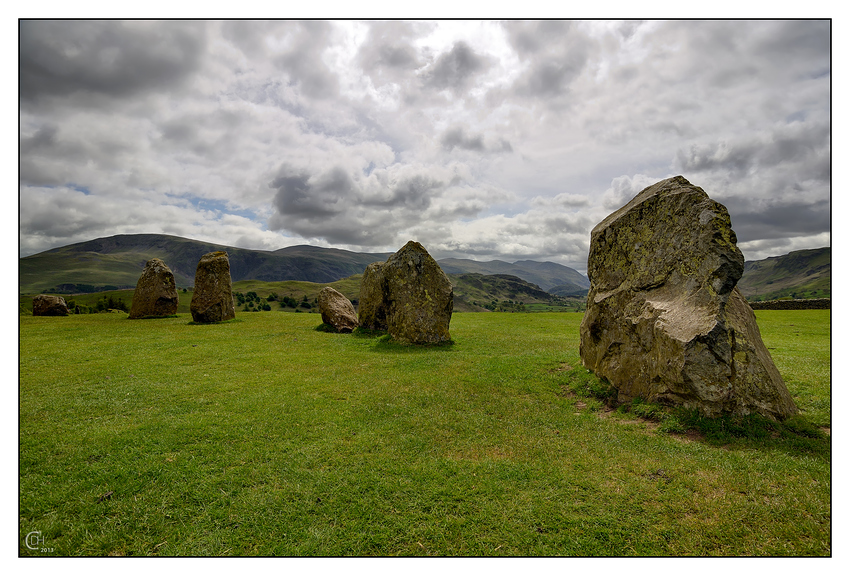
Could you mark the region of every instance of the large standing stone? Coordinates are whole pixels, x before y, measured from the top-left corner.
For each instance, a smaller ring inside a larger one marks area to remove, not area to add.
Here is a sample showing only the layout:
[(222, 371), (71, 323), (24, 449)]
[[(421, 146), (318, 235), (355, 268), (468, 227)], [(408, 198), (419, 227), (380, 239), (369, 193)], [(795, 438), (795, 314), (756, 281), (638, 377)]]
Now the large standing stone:
[(33, 298), (33, 316), (65, 316), (69, 314), (69, 309), (63, 297), (51, 295), (39, 294)]
[(320, 290), (317, 298), (322, 320), (324, 323), (334, 327), (339, 332), (351, 332), (358, 327), (358, 317), (353, 305), (343, 294), (331, 287), (325, 287)]
[(727, 209), (679, 175), (649, 187), (597, 225), (592, 231), (588, 270), (591, 286), (581, 327), (580, 355), (584, 365), (617, 389), (619, 402), (635, 398), (695, 408), (707, 415), (757, 413), (780, 420), (798, 411), (760, 336), (753, 311), (735, 286), (743, 273), (743, 262)]
[(179, 300), (174, 274), (161, 259), (153, 258), (147, 262), (142, 274), (138, 280), (129, 314), (129, 319), (157, 317), (163, 317), (176, 314)]
[(382, 273), (384, 262), (374, 262), (367, 266), (362, 277), (360, 290), (358, 318), (360, 327), (372, 330), (387, 330), (386, 307), (384, 299), (383, 277)]
[(209, 323), (223, 321), (235, 318), (235, 312), (232, 294), (232, 286), (229, 261), (227, 253), (222, 251), (207, 253), (200, 258), (196, 271), (193, 294), (190, 306), (190, 311), (195, 322), (202, 323)]
[(453, 290), (450, 280), (422, 245), (414, 241), (410, 241), (383, 264), (377, 263), (370, 265), (365, 272), (360, 294), (361, 326), (378, 329), (385, 325), (390, 335), (397, 341), (418, 344), (433, 344), (451, 341), (449, 326), (453, 309)]

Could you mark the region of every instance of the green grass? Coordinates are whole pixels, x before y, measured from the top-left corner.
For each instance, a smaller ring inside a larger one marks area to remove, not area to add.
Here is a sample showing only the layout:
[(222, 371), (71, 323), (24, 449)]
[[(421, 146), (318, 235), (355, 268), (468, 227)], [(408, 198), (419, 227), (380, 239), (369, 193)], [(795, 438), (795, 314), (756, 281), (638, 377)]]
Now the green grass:
[[(601, 402), (575, 393), (571, 387), (578, 366), (578, 313), (456, 314), (451, 323), (453, 346), (423, 347), (398, 345), (379, 333), (332, 334), (315, 330), (321, 319), (315, 314), (238, 314), (235, 320), (213, 325), (192, 325), (190, 316), (130, 321), (121, 313), (57, 318), (20, 316), (20, 440), (19, 553), (24, 556), (409, 555), (536, 556), (831, 555), (831, 450), (828, 436), (810, 437), (799, 447), (782, 435), (759, 438), (663, 433), (654, 421), (605, 411)], [(763, 336), (806, 419), (829, 426), (829, 311), (758, 312)], [(24, 535), (39, 530), (48, 551), (27, 549)], [(807, 338), (788, 335), (790, 323)]]

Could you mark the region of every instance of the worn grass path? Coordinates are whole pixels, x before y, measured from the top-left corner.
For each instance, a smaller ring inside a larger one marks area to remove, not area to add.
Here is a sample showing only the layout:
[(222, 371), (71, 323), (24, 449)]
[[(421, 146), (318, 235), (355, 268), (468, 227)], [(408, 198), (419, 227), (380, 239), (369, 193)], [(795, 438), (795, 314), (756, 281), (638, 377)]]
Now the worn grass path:
[[(188, 315), (160, 320), (129, 321), (123, 313), (52, 318), (20, 317), (20, 554), (38, 556), (135, 555), (139, 556), (234, 555), (583, 555), (830, 555), (830, 440), (825, 436), (794, 442), (784, 437), (711, 439), (660, 432), (650, 423), (627, 416), (607, 415), (571, 394), (564, 376), (578, 364), (579, 313), (467, 314), (452, 317), (453, 347), (401, 347), (383, 339), (317, 332), (318, 314), (239, 314), (234, 322), (193, 326)], [(829, 427), (829, 311), (758, 313), (763, 336), (798, 403), (818, 426)], [(38, 530), (43, 544), (33, 551), (26, 546), (25, 535)], [(788, 323), (801, 328), (806, 338), (787, 336)]]

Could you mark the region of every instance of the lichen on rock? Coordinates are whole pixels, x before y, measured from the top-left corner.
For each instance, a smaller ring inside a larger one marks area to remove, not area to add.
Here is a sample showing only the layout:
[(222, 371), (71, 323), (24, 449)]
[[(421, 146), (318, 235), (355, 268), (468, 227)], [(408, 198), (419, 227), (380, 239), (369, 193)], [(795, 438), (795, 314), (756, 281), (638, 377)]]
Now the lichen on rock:
[(368, 266), (361, 285), (359, 318), (361, 327), (372, 329), (386, 329), (394, 340), (405, 343), (422, 344), (434, 344), (451, 342), (449, 327), (453, 310), (453, 290), (451, 282), (436, 262), (419, 242), (410, 241), (384, 263), (373, 263)]
[(142, 274), (139, 279), (134, 293), (131, 307), (128, 318), (133, 319), (163, 317), (176, 314), (179, 301), (174, 275), (168, 266), (160, 258), (153, 258), (147, 262)]
[(190, 311), (195, 322), (200, 323), (210, 323), (223, 321), (235, 318), (235, 310), (233, 301), (229, 259), (227, 253), (222, 251), (217, 251), (203, 255), (199, 261), (196, 271), (193, 294), (190, 306)]
[(757, 413), (780, 420), (798, 411), (760, 336), (754, 313), (735, 286), (743, 273), (743, 261), (727, 209), (679, 175), (649, 187), (597, 225), (592, 231), (588, 270), (591, 286), (581, 327), (580, 355), (584, 365), (613, 385), (621, 402), (636, 398), (694, 408), (707, 415)]

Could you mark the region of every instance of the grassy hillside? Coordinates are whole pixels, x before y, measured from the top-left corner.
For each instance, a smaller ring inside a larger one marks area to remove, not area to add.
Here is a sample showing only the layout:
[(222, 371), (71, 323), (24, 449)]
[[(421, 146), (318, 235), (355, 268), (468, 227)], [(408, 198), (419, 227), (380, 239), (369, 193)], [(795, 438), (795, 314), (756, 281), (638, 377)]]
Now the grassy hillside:
[(744, 296), (751, 300), (770, 300), (790, 297), (795, 299), (812, 298), (829, 298), (831, 294), (831, 249), (827, 247), (818, 249), (795, 251), (785, 255), (752, 262), (746, 262), (743, 276), (738, 285)]
[[(830, 426), (829, 311), (757, 313), (762, 335), (803, 415), (781, 426), (758, 420), (703, 422), (701, 428), (677, 432), (629, 412), (609, 411), (598, 401), (575, 393), (580, 314), (456, 314), (450, 323), (454, 345), (435, 347), (398, 346), (385, 338), (318, 332), (316, 314), (241, 314), (231, 322), (194, 326), (187, 315), (159, 320), (129, 320), (122, 313), (56, 318), (22, 317), (20, 325), (19, 389), (19, 552), (20, 556), (828, 556), (832, 554), (831, 448), (829, 437), (808, 425)], [(25, 547), (25, 535), (38, 530), (44, 550)]]
[(449, 258), (438, 261), (444, 273), (457, 275), (471, 273), (486, 275), (509, 275), (518, 277), (532, 284), (536, 284), (540, 289), (547, 291), (556, 286), (562, 289), (559, 295), (576, 294), (586, 294), (589, 287), (589, 280), (583, 275), (571, 268), (551, 262), (519, 261), (512, 264), (496, 260), (492, 261), (480, 262), (466, 259)]
[(113, 236), (67, 246), (19, 259), (19, 289), (22, 294), (33, 294), (42, 292), (59, 293), (73, 293), (83, 291), (68, 284), (93, 286), (134, 287), (147, 261), (154, 257), (162, 259), (173, 271), (178, 287), (192, 287), (198, 260), (206, 253), (219, 250), (228, 252), (232, 280), (237, 281), (250, 279), (272, 281), (284, 279), (317, 282), (331, 282), (362, 272), (369, 263), (387, 258), (386, 254), (366, 254), (312, 247), (291, 247), (272, 252), (242, 249), (167, 235), (147, 234)]

